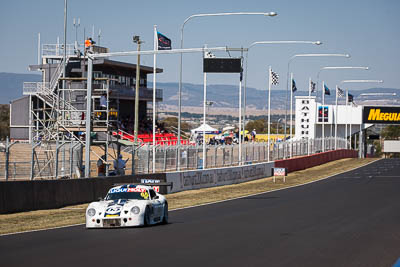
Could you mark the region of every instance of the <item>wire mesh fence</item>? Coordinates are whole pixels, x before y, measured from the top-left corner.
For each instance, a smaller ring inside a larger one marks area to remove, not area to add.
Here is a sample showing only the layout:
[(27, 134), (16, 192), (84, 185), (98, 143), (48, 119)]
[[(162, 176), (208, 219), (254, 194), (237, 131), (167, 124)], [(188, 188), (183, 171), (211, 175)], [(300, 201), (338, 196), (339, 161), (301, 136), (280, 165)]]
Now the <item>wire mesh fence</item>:
[[(335, 138), (331, 137), (323, 139), (315, 139), (272, 143), (268, 146), (266, 142), (255, 142), (243, 143), (241, 149), (242, 157), (239, 157), (239, 144), (225, 145), (206, 145), (205, 157), (203, 157), (203, 145), (169, 146), (155, 146), (155, 154), (153, 158), (153, 145), (148, 145), (122, 150), (124, 156), (127, 161), (125, 174), (129, 175), (133, 173), (140, 174), (159, 172), (181, 171), (208, 168), (218, 168), (258, 163), (318, 153), (335, 149)], [(60, 145), (42, 145), (20, 144), (18, 148), (10, 145), (7, 150), (3, 145), (0, 155), (0, 180), (54, 179), (63, 179), (83, 177), (84, 169), (84, 146), (77, 142)], [(98, 177), (98, 159), (94, 157), (90, 162), (90, 177)], [(106, 160), (107, 171), (105, 175), (116, 175), (113, 166), (113, 160), (118, 158), (109, 156)], [(346, 140), (339, 137), (336, 141), (336, 149), (346, 149)]]

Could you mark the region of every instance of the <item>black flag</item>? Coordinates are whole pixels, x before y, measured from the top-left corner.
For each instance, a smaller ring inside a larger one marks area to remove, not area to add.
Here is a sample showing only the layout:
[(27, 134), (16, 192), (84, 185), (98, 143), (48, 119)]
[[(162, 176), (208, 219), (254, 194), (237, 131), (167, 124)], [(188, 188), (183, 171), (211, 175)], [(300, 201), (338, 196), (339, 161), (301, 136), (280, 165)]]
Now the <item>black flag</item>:
[(171, 40), (162, 34), (158, 32), (157, 31), (158, 45), (158, 50), (171, 50)]

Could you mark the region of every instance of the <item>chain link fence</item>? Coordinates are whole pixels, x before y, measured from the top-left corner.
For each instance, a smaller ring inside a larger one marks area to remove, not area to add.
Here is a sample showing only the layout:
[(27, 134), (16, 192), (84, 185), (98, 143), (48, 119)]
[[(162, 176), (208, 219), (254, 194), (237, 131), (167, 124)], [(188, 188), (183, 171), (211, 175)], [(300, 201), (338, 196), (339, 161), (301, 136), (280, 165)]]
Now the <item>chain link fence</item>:
[[(325, 140), (317, 139), (271, 143), (269, 147), (267, 142), (242, 143), (242, 151), (241, 162), (239, 162), (239, 145), (206, 145), (206, 157), (203, 159), (203, 145), (171, 146), (155, 146), (155, 160), (153, 172), (153, 148), (150, 144), (135, 149), (127, 147), (123, 154), (127, 161), (126, 174), (139, 173), (143, 174), (156, 172), (165, 172), (203, 169), (203, 160), (206, 168), (219, 168), (233, 166), (244, 165), (312, 154), (335, 149), (335, 137), (325, 138)], [(19, 144), (14, 147), (14, 143), (10, 143), (0, 146), (0, 180), (20, 180), (74, 178), (81, 177), (84, 172), (84, 146), (78, 142), (61, 145), (43, 145)], [(91, 161), (91, 177), (97, 176), (97, 158)], [(346, 140), (338, 137), (336, 146), (338, 150), (346, 148)], [(112, 167), (113, 158), (109, 156), (107, 164), (108, 174), (111, 175), (115, 174)], [(323, 142), (326, 149), (323, 149)]]

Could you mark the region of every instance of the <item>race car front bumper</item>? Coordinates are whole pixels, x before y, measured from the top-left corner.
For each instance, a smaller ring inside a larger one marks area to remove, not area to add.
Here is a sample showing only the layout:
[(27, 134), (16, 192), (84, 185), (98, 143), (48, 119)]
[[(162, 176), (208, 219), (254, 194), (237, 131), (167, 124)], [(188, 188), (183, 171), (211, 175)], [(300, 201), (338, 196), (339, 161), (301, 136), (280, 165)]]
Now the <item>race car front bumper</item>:
[(101, 217), (86, 217), (86, 228), (106, 228), (123, 227), (127, 227), (138, 226), (143, 225), (143, 216), (137, 215), (136, 216), (124, 217), (105, 217), (107, 218)]

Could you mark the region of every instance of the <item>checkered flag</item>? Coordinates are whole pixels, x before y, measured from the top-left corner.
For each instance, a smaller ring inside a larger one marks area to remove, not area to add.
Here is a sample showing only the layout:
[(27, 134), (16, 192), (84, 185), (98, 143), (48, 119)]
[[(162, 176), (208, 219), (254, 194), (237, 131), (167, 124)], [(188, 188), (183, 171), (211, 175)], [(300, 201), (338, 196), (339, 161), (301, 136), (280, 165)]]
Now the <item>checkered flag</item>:
[(338, 97), (344, 97), (344, 91), (338, 87), (338, 93), (337, 91)]
[(271, 70), (270, 77), (271, 75), (271, 84), (276, 85), (279, 83), (279, 75)]

